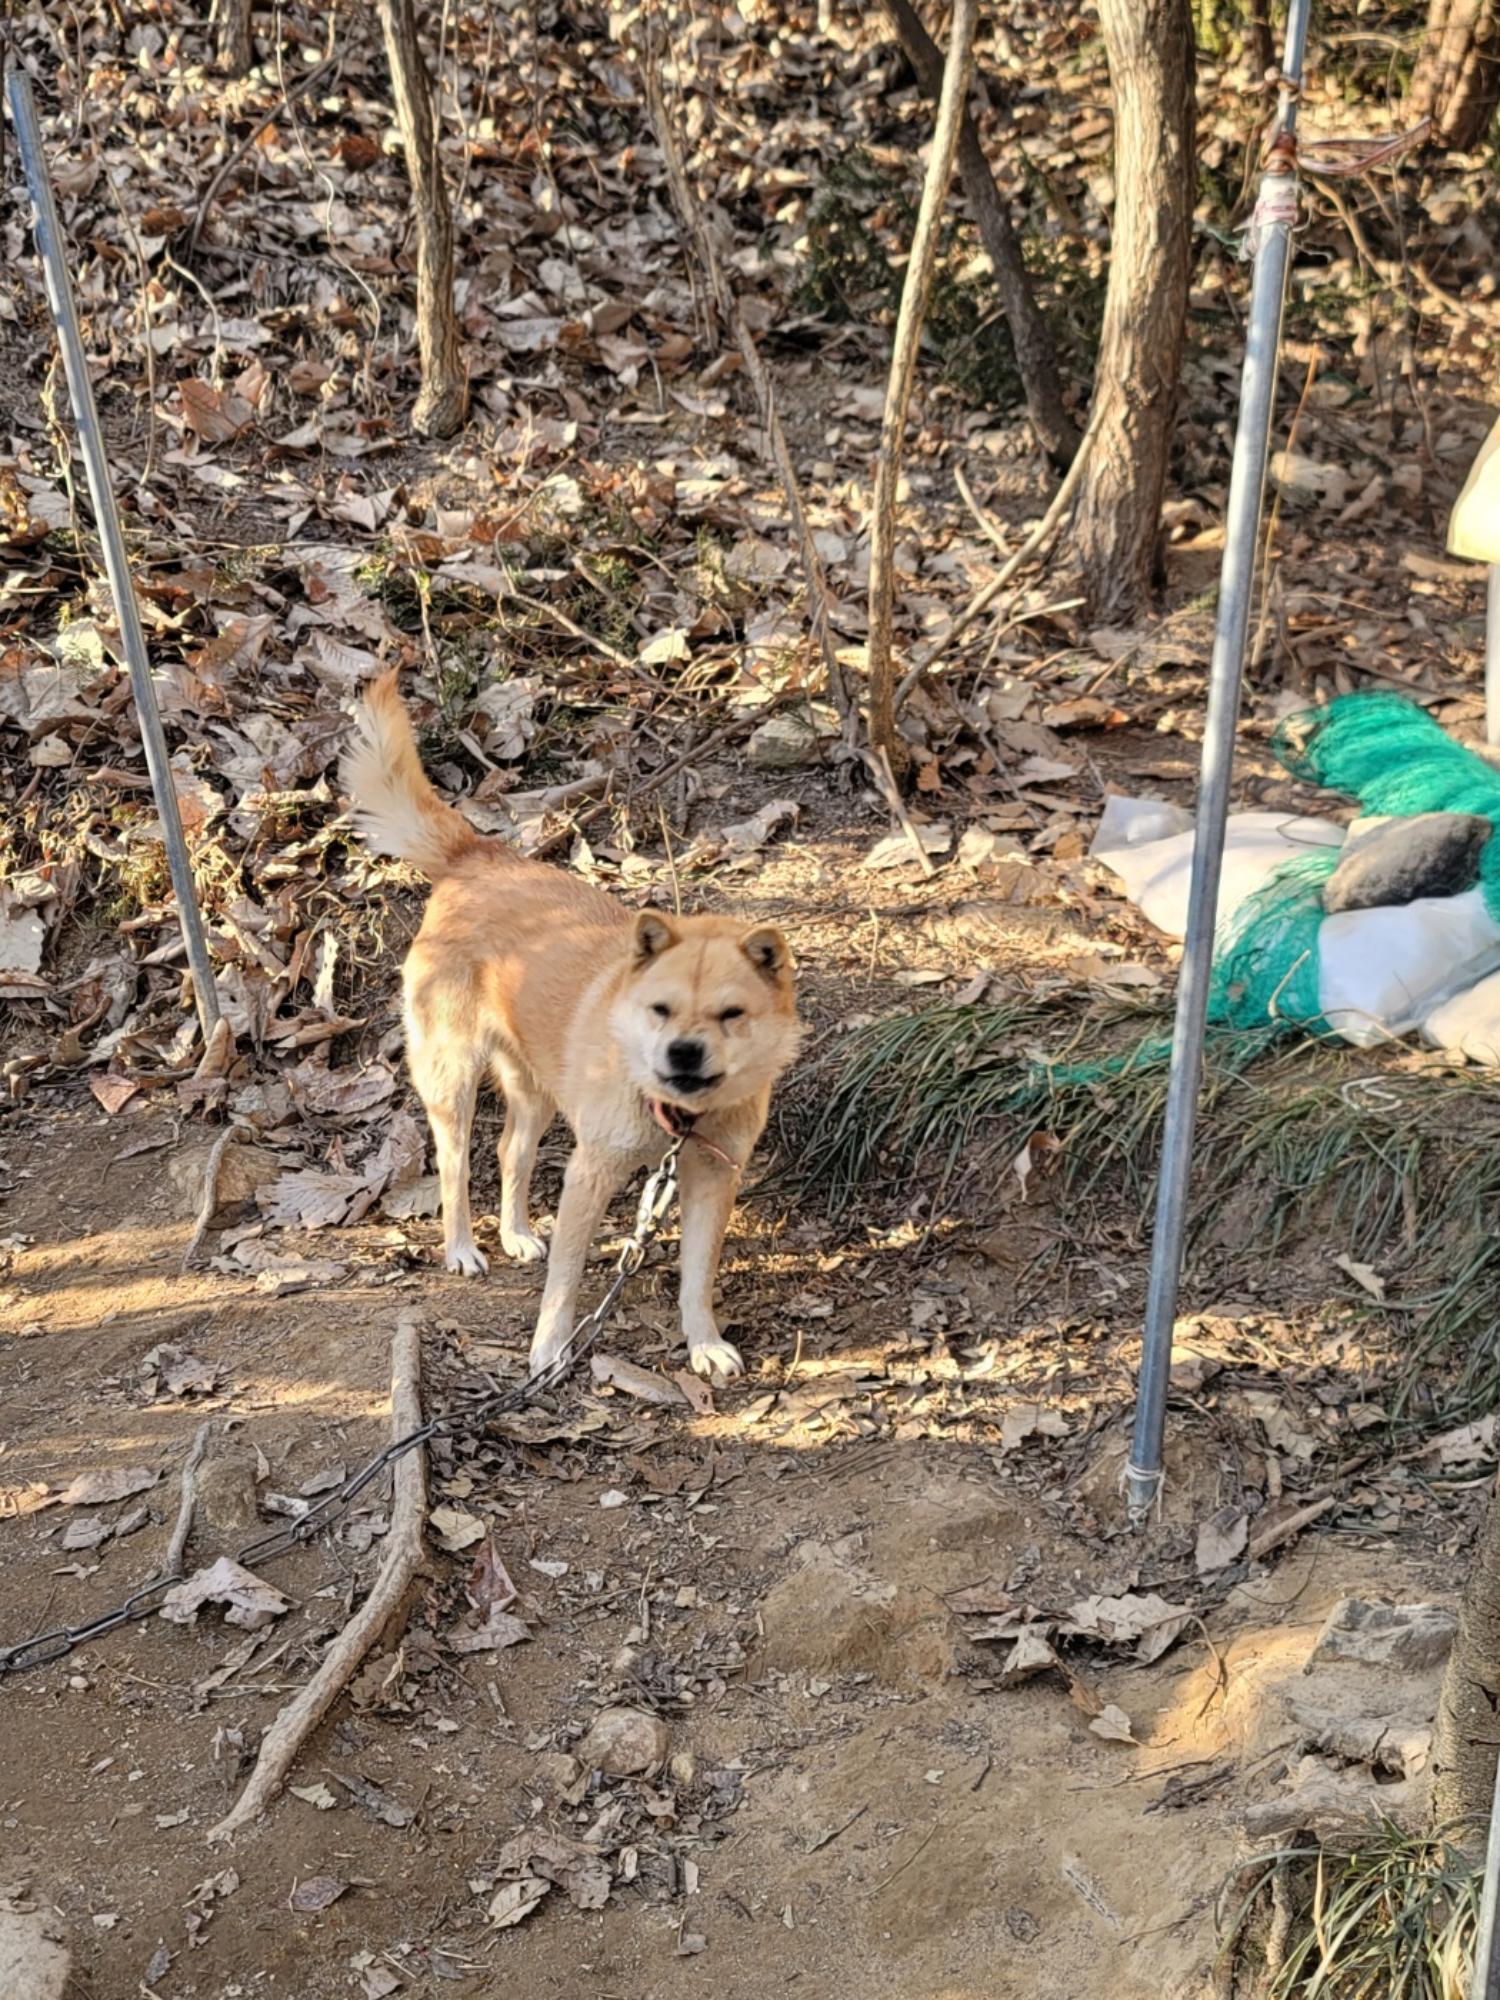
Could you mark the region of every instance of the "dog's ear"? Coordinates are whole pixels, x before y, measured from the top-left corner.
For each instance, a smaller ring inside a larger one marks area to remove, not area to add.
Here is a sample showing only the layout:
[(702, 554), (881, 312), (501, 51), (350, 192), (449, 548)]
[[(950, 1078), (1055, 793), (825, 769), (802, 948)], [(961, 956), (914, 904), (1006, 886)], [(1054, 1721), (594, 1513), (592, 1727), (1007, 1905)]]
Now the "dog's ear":
[(634, 928), (634, 957), (638, 965), (657, 957), (678, 942), (678, 934), (669, 921), (657, 912), (646, 909), (637, 916)]
[(781, 932), (772, 925), (758, 925), (745, 932), (739, 940), (740, 948), (757, 970), (774, 983), (780, 981), (792, 968), (792, 959), (790, 950)]

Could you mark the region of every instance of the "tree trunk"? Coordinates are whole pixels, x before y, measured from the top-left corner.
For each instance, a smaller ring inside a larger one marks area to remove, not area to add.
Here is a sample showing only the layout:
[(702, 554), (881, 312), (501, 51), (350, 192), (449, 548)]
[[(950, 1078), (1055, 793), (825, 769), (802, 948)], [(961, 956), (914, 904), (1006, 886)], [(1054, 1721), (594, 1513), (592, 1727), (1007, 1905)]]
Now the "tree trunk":
[(1245, 29), (1245, 52), (1256, 81), (1261, 81), (1276, 68), (1276, 51), (1270, 11), (1272, 0), (1249, 0)]
[[(1008, 320), (1030, 418), (1038, 443), (1060, 471), (1066, 469), (1077, 446), (1077, 432), (1064, 410), (1052, 337), (1035, 299), (1007, 203), (997, 187), (972, 117), (965, 107), (956, 155), (960, 178), (993, 269)], [(884, 0), (885, 6), (926, 97), (937, 99), (943, 79), (943, 57), (910, 0)]]
[(253, 59), (252, 26), (252, 0), (216, 0), (214, 19), (216, 34), (216, 63), (221, 72), (233, 77), (243, 76), (250, 67)]
[(1432, 1811), (1433, 1825), (1476, 1859), (1484, 1851), (1500, 1750), (1500, 1499), (1491, 1501), (1465, 1587), (1458, 1632), (1444, 1675), (1434, 1728)]
[(422, 382), (412, 417), (413, 428), (422, 435), (444, 437), (458, 430), (467, 410), (467, 381), (460, 348), (453, 292), (453, 236), (452, 213), (441, 164), (430, 80), (417, 35), (414, 0), (376, 0), (412, 195), (417, 254), (417, 334)]
[(1116, 200), (1107, 292), (1094, 389), (1090, 461), (1071, 523), (1074, 559), (1092, 617), (1129, 620), (1143, 610), (1154, 586), (1160, 517), (1175, 412), (1187, 309), (1195, 183), (1192, 19), (1189, 0), (1098, 0), (1114, 99)]
[(1412, 79), (1409, 104), (1413, 119), (1432, 118), (1437, 139), (1451, 150), (1471, 151), (1484, 142), (1500, 102), (1500, 28), (1495, 0), (1429, 0), (1426, 40)]
[(868, 667), (868, 724), (871, 749), (899, 780), (907, 761), (895, 734), (892, 642), (895, 577), (896, 502), (919, 345), (930, 292), (942, 216), (964, 116), (979, 0), (955, 0), (950, 46), (946, 60), (928, 164), (897, 319), (875, 479), (870, 537)]

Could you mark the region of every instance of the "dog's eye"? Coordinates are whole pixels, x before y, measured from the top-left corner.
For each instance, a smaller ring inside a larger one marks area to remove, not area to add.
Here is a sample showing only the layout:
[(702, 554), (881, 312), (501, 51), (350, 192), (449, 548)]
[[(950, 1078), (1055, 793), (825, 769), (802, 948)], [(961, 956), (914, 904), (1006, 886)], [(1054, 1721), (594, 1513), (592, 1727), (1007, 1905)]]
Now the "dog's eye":
[(726, 1025), (743, 1017), (745, 1009), (734, 1005), (722, 1011), (719, 1016), (720, 1023)]
[(666, 1003), (653, 1003), (652, 1011), (658, 1019), (667, 1020), (670, 1016), (670, 1008)]

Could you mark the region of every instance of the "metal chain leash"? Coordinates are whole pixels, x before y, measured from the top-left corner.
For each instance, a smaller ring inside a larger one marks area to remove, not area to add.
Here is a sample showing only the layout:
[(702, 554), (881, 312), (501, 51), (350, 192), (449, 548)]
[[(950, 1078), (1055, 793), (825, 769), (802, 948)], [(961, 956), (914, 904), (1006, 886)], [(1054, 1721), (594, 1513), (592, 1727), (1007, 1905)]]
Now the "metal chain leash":
[[(455, 1437), (474, 1432), (496, 1417), (523, 1407), (565, 1379), (600, 1333), (627, 1282), (639, 1271), (677, 1192), (677, 1166), (687, 1135), (676, 1136), (642, 1188), (633, 1230), (620, 1247), (611, 1281), (597, 1304), (574, 1328), (564, 1346), (551, 1361), (516, 1385), (461, 1405), (434, 1418), (384, 1448), (286, 1528), (261, 1535), (241, 1548), (235, 1560), (248, 1568), (258, 1567), (305, 1543), (336, 1521), (392, 1462), (433, 1439)], [(167, 1593), (186, 1579), (181, 1569), (152, 1577), (115, 1608), (79, 1626), (60, 1627), (0, 1651), (0, 1679), (52, 1663), (122, 1625), (143, 1619), (158, 1610)]]

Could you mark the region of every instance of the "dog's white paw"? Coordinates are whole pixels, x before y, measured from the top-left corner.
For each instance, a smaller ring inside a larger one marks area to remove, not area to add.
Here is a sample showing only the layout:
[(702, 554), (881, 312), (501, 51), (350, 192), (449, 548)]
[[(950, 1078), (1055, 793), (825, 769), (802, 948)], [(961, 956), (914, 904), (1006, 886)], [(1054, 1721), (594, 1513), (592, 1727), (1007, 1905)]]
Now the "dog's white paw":
[(474, 1243), (453, 1245), (446, 1254), (445, 1267), (449, 1272), (466, 1276), (480, 1276), (486, 1274), (488, 1269), (488, 1260)]
[(744, 1373), (743, 1357), (735, 1346), (716, 1336), (690, 1345), (689, 1354), (692, 1370), (714, 1381), (726, 1381)]
[(545, 1260), (547, 1253), (547, 1246), (541, 1238), (531, 1231), (519, 1232), (501, 1231), (501, 1242), (504, 1252), (518, 1263), (529, 1264)]

